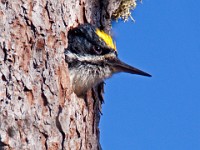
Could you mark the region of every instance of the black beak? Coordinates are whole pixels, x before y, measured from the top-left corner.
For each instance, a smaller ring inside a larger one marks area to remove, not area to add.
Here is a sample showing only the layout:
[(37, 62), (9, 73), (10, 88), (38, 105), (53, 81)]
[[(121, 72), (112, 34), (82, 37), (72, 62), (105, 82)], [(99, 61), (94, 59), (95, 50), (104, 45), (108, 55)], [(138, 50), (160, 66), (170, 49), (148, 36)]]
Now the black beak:
[(151, 75), (134, 67), (131, 66), (123, 62), (118, 59), (114, 59), (116, 60), (112, 60), (111, 63), (109, 63), (112, 67), (113, 65), (114, 72), (125, 72), (129, 73), (134, 74), (145, 76), (151, 77)]

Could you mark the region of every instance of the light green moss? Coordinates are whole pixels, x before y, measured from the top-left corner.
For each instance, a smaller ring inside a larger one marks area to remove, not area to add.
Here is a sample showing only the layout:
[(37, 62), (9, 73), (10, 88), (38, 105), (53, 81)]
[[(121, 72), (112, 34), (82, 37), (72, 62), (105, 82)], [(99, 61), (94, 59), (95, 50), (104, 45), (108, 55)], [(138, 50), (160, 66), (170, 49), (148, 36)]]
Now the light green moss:
[(125, 21), (127, 21), (129, 18), (134, 21), (133, 17), (131, 15), (131, 10), (135, 9), (136, 5), (136, 0), (122, 0), (119, 7), (112, 15), (113, 19), (116, 19), (117, 20), (121, 18), (122, 19)]

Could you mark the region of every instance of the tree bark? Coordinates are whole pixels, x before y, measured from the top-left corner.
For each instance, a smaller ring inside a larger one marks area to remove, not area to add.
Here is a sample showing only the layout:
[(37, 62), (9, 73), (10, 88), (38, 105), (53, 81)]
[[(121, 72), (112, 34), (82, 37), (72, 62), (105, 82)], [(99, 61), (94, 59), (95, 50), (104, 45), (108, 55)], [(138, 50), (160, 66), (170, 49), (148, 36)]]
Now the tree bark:
[[(70, 83), (68, 73), (68, 67), (65, 61), (64, 50), (67, 46), (67, 33), (69, 29), (84, 23), (88, 22), (109, 31), (111, 14), (119, 4), (119, 0), (104, 1), (94, 0), (22, 0), (18, 1), (6, 0), (1, 0), (0, 3), (0, 92), (0, 149), (16, 150), (23, 149), (39, 150), (43, 149), (54, 150), (63, 149), (70, 150), (86, 150), (90, 149), (95, 150), (101, 149), (99, 142), (99, 131), (98, 126), (100, 117), (99, 110), (98, 93), (92, 90), (88, 91), (86, 99), (78, 98), (69, 87)], [(111, 7), (114, 2), (116, 4)]]

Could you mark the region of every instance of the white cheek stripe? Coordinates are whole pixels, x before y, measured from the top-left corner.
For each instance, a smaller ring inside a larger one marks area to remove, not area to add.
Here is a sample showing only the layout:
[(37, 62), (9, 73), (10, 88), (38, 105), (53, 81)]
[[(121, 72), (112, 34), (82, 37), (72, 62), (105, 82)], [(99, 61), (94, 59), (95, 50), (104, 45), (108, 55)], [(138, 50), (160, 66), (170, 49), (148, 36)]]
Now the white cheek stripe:
[(84, 61), (92, 62), (96, 62), (101, 61), (107, 58), (108, 57), (112, 58), (110, 57), (116, 57), (115, 54), (112, 53), (101, 56), (94, 56), (88, 55), (78, 56), (78, 55), (73, 53), (69, 51), (68, 51), (64, 54), (68, 56), (70, 60), (77, 60), (81, 62)]

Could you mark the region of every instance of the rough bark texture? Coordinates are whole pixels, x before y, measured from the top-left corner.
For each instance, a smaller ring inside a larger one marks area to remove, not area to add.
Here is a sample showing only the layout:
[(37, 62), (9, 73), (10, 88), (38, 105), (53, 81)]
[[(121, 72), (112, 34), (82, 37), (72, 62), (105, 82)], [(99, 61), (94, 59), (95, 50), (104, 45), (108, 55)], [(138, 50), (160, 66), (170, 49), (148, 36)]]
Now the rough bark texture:
[(18, 1), (8, 0), (1, 0), (0, 3), (0, 91), (0, 149), (47, 149), (52, 150), (65, 149), (69, 150), (92, 149), (96, 150), (100, 149), (99, 138), (99, 132), (98, 125), (100, 117), (96, 105), (95, 94), (89, 91), (86, 99), (78, 98), (69, 87), (69, 80), (67, 63), (65, 61), (64, 50), (67, 46), (67, 33), (69, 29), (85, 22), (89, 22), (109, 31), (109, 25), (112, 9), (107, 12), (107, 6), (111, 6), (108, 1), (91, 0), (22, 0)]

